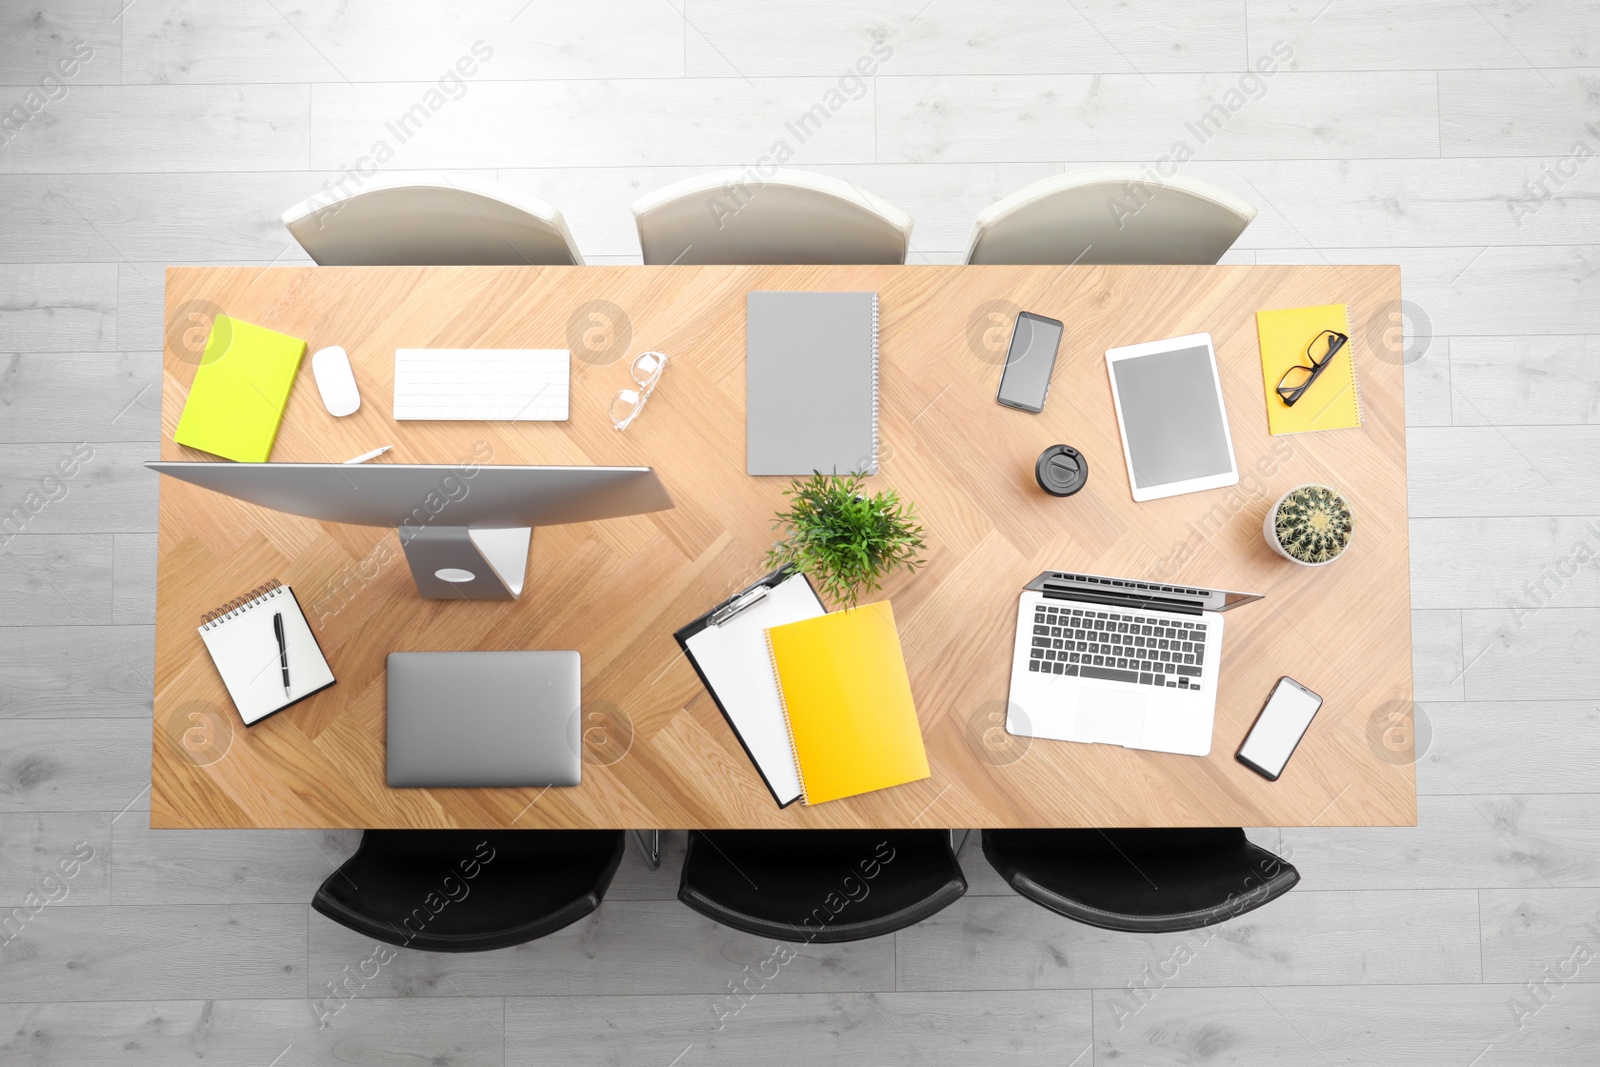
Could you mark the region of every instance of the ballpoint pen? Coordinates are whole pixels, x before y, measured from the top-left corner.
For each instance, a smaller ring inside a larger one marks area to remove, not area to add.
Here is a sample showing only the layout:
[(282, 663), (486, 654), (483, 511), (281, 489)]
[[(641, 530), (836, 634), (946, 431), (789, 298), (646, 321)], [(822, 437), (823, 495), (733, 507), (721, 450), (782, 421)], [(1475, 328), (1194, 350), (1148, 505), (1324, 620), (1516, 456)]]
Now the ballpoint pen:
[(281, 612), (275, 612), (274, 617), (274, 629), (280, 653), (280, 662), (282, 678), (286, 698), (290, 692), (290, 680), (286, 644), (283, 623), (283, 617)]

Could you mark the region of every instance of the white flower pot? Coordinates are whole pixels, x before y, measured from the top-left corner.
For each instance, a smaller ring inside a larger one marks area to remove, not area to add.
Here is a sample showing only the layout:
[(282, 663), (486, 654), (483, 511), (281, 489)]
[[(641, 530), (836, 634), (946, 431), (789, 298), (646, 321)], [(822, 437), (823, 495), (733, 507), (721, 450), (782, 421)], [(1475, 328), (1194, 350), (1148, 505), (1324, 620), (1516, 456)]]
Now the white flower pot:
[(1312, 567), (1323, 567), (1335, 562), (1349, 551), (1349, 546), (1353, 541), (1353, 525), (1350, 538), (1341, 552), (1333, 558), (1319, 562), (1307, 562), (1296, 558), (1288, 553), (1278, 541), (1275, 531), (1275, 520), (1281, 505), (1289, 496), (1298, 490), (1310, 486), (1317, 486), (1328, 489), (1344, 499), (1342, 494), (1328, 486), (1317, 483), (1302, 483), (1292, 487), (1279, 497), (1266, 512), (1263, 522), (1263, 537), (1270, 548), (1280, 556), (1299, 566)]

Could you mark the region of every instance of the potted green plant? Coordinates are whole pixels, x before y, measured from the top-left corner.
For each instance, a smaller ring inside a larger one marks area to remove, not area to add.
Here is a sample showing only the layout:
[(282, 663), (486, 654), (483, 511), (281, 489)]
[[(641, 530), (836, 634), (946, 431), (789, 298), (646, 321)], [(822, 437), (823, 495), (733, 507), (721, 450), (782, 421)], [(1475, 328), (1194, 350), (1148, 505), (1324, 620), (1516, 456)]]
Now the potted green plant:
[(791, 565), (807, 575), (830, 601), (854, 608), (860, 592), (880, 590), (883, 577), (900, 567), (913, 572), (924, 562), (919, 553), (926, 548), (913, 506), (899, 498), (892, 489), (866, 497), (864, 482), (859, 475), (824, 475), (819, 472), (806, 479), (794, 479), (784, 495), (789, 498), (789, 509), (776, 515), (774, 529), (785, 529), (785, 536), (768, 551), (767, 564), (773, 568)]
[(1324, 566), (1338, 558), (1348, 549), (1353, 532), (1353, 518), (1347, 500), (1334, 489), (1325, 485), (1305, 484), (1289, 489), (1268, 511), (1263, 524), (1263, 532), (1268, 544), (1279, 554), (1295, 563), (1307, 566)]

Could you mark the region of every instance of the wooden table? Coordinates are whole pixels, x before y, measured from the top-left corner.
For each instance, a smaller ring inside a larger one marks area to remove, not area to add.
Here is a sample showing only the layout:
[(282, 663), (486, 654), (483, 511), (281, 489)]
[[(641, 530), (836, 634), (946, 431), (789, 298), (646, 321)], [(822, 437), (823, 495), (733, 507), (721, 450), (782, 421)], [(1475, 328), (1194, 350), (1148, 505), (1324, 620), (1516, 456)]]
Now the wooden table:
[[(273, 461), (340, 461), (385, 443), (396, 447), (382, 462), (654, 465), (678, 504), (664, 513), (535, 531), (526, 593), (515, 603), (419, 600), (393, 530), (318, 524), (164, 479), (160, 499), (152, 822), (153, 827), (925, 827), (1414, 824), (1415, 785), (1407, 741), (1412, 687), (1402, 366), (1385, 344), (1398, 335), (1399, 268), (1389, 266), (1073, 267), (1037, 266), (597, 267), (558, 268), (173, 268), (168, 274), (162, 458), (208, 459), (171, 439), (214, 310), (349, 352), (364, 397), (360, 412), (337, 421), (323, 411), (307, 359), (289, 401)], [(930, 544), (926, 569), (888, 582), (932, 771), (929, 780), (821, 806), (778, 809), (670, 635), (675, 629), (759, 574), (786, 480), (744, 474), (744, 294), (757, 289), (877, 290), (881, 295), (881, 468), (871, 487), (894, 487), (918, 506)], [(1212, 753), (1198, 758), (1011, 737), (1002, 730), (1017, 597), (1024, 582), (1050, 567), (1264, 592), (1267, 599), (1229, 614)], [(585, 767), (581, 787), (549, 790), (388, 790), (384, 764), (385, 654), (391, 650), (578, 649), (583, 657)], [(1135, 505), (1129, 492), (1102, 353), (1109, 347), (1199, 332), (1214, 335), (1242, 482), (1236, 487)], [(396, 347), (572, 347), (571, 420), (563, 423), (396, 423), (390, 416)], [(203, 612), (274, 576), (295, 587), (339, 680), (336, 686), (248, 730), (240, 725), (194, 628)], [(1257, 309), (1349, 301), (1366, 421), (1362, 429), (1276, 438), (1268, 435), (1253, 316)], [(1349, 556), (1325, 569), (1298, 568), (1270, 552), (1260, 536), (1265, 509), (1287, 487), (1324, 480), (1348, 494), (1358, 520)], [(1232, 756), (1273, 683), (1286, 673), (1326, 696), (1324, 707), (1281, 781), (1268, 784)], [(1046, 412), (1035, 417), (993, 401), (1011, 316), (1019, 307), (1064, 320), (1068, 331)], [(627, 357), (653, 347), (672, 358), (643, 415), (623, 434), (610, 427), (606, 404), (627, 382)], [(1092, 464), (1088, 487), (1070, 499), (1049, 498), (1033, 482), (1034, 457), (1057, 441), (1078, 446)]]

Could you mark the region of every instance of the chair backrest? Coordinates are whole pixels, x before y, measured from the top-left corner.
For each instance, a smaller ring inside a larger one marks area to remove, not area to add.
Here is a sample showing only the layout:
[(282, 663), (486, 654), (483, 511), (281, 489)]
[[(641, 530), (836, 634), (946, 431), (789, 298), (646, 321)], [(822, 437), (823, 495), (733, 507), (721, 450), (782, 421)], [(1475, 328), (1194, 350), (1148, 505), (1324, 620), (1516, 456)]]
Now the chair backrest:
[(682, 903), (717, 922), (760, 937), (811, 943), (838, 943), (888, 935), (911, 926), (943, 909), (966, 893), (967, 885), (946, 831), (766, 830), (758, 831), (690, 831), (677, 895)]
[(314, 910), (351, 929), (385, 943), (433, 952), (469, 952), (504, 948), (550, 934), (593, 912), (599, 906), (622, 858), (626, 839), (621, 831), (528, 831), (366, 830), (358, 850), (320, 886), (312, 902)]
[(897, 264), (904, 263), (913, 223), (908, 214), (842, 180), (801, 171), (778, 169), (763, 177), (747, 169), (722, 171), (686, 179), (639, 198), (633, 206), (645, 264)]
[(1289, 862), (1250, 842), (1240, 828), (1198, 828), (1088, 829), (983, 831), (983, 851), (990, 864), (1018, 893), (1059, 914), (1093, 926), (1136, 933), (1176, 932), (1227, 921), (1276, 899), (1299, 882), (1299, 873)]
[(980, 264), (1215, 264), (1256, 216), (1256, 208), (1217, 187), (1180, 175), (1157, 177), (1147, 168), (1107, 168), (1066, 173), (1036, 182), (990, 206), (977, 217), (965, 262)]
[(288, 209), (282, 222), (318, 265), (575, 265), (583, 262), (561, 213), (549, 205), (511, 193), (491, 183), (466, 179), (433, 181), (377, 179), (345, 198), (320, 194)]

